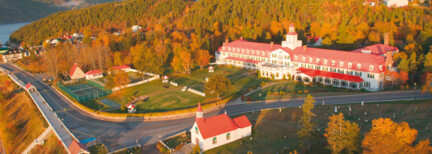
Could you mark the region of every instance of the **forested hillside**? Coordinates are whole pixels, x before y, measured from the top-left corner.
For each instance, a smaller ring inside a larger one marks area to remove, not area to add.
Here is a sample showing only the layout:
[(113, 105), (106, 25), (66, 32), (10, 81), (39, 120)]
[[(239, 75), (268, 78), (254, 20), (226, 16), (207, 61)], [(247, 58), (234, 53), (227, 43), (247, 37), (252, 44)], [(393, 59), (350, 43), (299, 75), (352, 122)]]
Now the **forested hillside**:
[[(19, 42), (24, 41), (23, 45), (39, 45), (44, 40), (58, 37), (68, 33), (81, 32), (85, 35), (84, 42), (86, 50), (78, 49), (74, 47), (67, 51), (60, 46), (54, 48), (48, 47), (52, 54), (60, 51), (69, 57), (60, 70), (52, 73), (56, 76), (58, 73), (66, 75), (69, 68), (76, 61), (80, 62), (85, 70), (98, 68), (103, 69), (114, 65), (127, 64), (132, 65), (141, 70), (156, 73), (162, 73), (169, 69), (179, 72), (187, 73), (190, 68), (198, 65), (199, 60), (210, 58), (225, 39), (235, 40), (241, 37), (252, 41), (280, 43), (288, 29), (292, 22), (304, 43), (308, 36), (320, 36), (323, 40), (323, 48), (351, 50), (367, 45), (383, 42), (384, 33), (390, 33), (390, 44), (399, 48), (402, 53), (394, 55), (394, 61), (405, 73), (409, 73), (411, 83), (426, 72), (432, 72), (432, 55), (429, 51), (432, 44), (432, 26), (431, 9), (423, 6), (411, 6), (400, 8), (389, 8), (383, 5), (371, 6), (363, 5), (364, 0), (292, 0), (288, 1), (272, 0), (251, 1), (237, 0), (131, 0), (129, 1), (108, 3), (85, 9), (61, 12), (35, 22), (20, 29), (11, 35), (12, 41)], [(131, 32), (130, 27), (136, 24), (142, 26), (141, 30), (136, 33)], [(85, 58), (84, 50), (96, 56), (92, 58)], [(102, 59), (95, 54), (100, 52), (105, 54)], [(113, 32), (123, 32), (120, 36), (115, 36)], [(98, 64), (91, 60), (99, 58)], [(95, 40), (90, 39), (90, 36), (96, 36)], [(92, 52), (96, 49), (102, 49), (97, 52)]]

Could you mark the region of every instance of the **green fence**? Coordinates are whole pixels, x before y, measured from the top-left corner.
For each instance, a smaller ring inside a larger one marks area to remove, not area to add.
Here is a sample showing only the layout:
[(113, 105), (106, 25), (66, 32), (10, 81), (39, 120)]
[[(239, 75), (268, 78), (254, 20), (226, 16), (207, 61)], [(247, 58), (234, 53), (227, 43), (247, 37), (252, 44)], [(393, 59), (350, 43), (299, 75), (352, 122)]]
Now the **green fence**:
[(96, 87), (104, 91), (106, 91), (106, 92), (111, 94), (112, 92), (112, 90), (108, 89), (106, 89), (102, 86), (90, 80), (87, 80), (87, 83)]
[[(68, 94), (69, 95), (79, 102), (81, 102), (93, 99), (97, 99), (97, 98), (106, 96), (111, 94), (113, 92), (109, 90), (101, 89), (98, 86), (94, 86), (97, 88), (94, 88), (98, 90), (89, 90), (83, 89), (83, 91), (79, 92), (84, 94), (78, 94), (74, 92), (70, 89), (64, 86), (62, 83), (58, 82), (58, 87)], [(89, 83), (89, 84), (93, 86), (95, 85), (93, 85)]]

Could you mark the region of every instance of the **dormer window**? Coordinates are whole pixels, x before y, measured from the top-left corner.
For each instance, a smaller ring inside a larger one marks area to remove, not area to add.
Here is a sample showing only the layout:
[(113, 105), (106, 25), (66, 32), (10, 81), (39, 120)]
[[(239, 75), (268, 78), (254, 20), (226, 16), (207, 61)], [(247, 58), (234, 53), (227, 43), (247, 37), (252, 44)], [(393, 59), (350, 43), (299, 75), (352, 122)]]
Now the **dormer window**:
[(246, 53), (247, 54), (249, 54), (249, 50), (247, 48)]
[(348, 64), (348, 68), (351, 68), (352, 67), (352, 63), (350, 61)]
[(244, 53), (246, 51), (243, 49), (241, 49), (241, 53)]
[(374, 68), (373, 65), (370, 65), (369, 67), (369, 71), (373, 71)]
[(332, 60), (332, 66), (335, 66), (336, 63), (335, 60)]
[(309, 63), (312, 63), (313, 59), (314, 58), (309, 58)]
[(241, 53), (240, 52), (240, 48), (237, 48), (237, 52)]
[(303, 62), (307, 59), (303, 56), (302, 59)]
[(379, 65), (379, 70), (382, 71), (383, 71), (383, 65)]
[(319, 63), (320, 61), (320, 59), (318, 57), (316, 60), (316, 63)]
[(265, 56), (265, 52), (263, 50), (262, 52), (262, 56)]
[(251, 54), (254, 54), (254, 50), (251, 50)]
[(343, 67), (344, 63), (344, 62), (341, 61), (340, 63), (340, 67)]
[(231, 51), (231, 47), (228, 47), (228, 51)]
[(226, 47), (224, 46), (223, 45), (222, 50), (225, 50)]
[(327, 65), (327, 61), (328, 62), (325, 58), (324, 60), (324, 65)]
[(298, 60), (298, 56), (296, 56), (295, 55), (294, 60)]
[(361, 69), (361, 64), (358, 63), (357, 65), (357, 69)]

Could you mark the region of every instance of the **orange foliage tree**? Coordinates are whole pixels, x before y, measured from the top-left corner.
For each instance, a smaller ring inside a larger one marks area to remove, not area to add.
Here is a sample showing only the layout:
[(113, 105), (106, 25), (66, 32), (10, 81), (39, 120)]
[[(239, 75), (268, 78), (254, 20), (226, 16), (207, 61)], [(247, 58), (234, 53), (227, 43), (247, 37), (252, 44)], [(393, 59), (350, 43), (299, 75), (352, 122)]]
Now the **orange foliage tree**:
[(346, 152), (351, 153), (358, 150), (359, 140), (359, 127), (356, 123), (344, 120), (344, 116), (341, 112), (340, 114), (331, 116), (329, 117), (330, 121), (329, 123), (328, 121), (328, 126), (325, 131), (327, 132), (323, 135), (327, 138), (328, 145), (328, 148), (332, 150), (332, 153), (339, 153), (343, 151), (344, 150), (346, 150)]
[(409, 153), (412, 151), (418, 152), (415, 150), (423, 151), (427, 151), (431, 152), (431, 148), (427, 142), (427, 140), (417, 145), (420, 147), (412, 147), (412, 143), (416, 140), (417, 130), (409, 127), (408, 123), (404, 122), (400, 123), (394, 123), (391, 119), (387, 118), (379, 118), (381, 119), (376, 119), (372, 121), (372, 127), (371, 131), (366, 134), (362, 142), (363, 152), (366, 153)]
[(404, 72), (405, 71), (400, 71), (399, 73), (399, 77), (401, 81), (405, 84), (406, 82), (409, 78), (408, 77), (408, 73)]

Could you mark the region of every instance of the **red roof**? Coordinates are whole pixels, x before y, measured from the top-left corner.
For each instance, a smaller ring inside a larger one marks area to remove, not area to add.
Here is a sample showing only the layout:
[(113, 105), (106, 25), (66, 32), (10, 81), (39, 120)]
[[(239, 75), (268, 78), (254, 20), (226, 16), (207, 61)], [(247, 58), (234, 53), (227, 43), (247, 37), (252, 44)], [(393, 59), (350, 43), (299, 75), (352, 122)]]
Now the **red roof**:
[(135, 105), (131, 104), (127, 107), (130, 108), (135, 108)]
[(202, 110), (200, 102), (198, 103), (197, 112), (202, 112)]
[(386, 54), (389, 51), (398, 51), (398, 48), (396, 47), (391, 46), (382, 44), (374, 44), (376, 45), (372, 45), (358, 49), (352, 51), (359, 52), (361, 52), (363, 50), (367, 50), (371, 51), (371, 54), (380, 55)]
[(214, 69), (214, 67), (213, 66), (209, 66), (208, 69)]
[(252, 126), (252, 125), (248, 119), (245, 115), (238, 117), (233, 119), (234, 122), (238, 127), (243, 128), (250, 126)]
[(25, 87), (27, 90), (32, 87), (31, 83), (28, 82), (26, 86)]
[(97, 74), (101, 74), (102, 72), (102, 71), (95, 69), (97, 70), (92, 70), (85, 73), (87, 75)]
[(303, 68), (299, 68), (295, 71), (298, 71), (302, 73), (311, 77), (319, 76), (324, 77), (336, 79), (348, 81), (355, 82), (362, 82), (363, 80), (361, 77), (357, 76), (350, 75), (337, 73), (324, 71), (312, 69)]
[(121, 65), (117, 66), (114, 66), (110, 69), (115, 70), (121, 70), (130, 68), (130, 66), (126, 65)]
[(287, 33), (287, 35), (297, 35), (297, 33), (295, 32), (291, 32)]
[(290, 27), (294, 27), (294, 26), (291, 22)]
[(235, 130), (239, 128), (243, 128), (251, 125), (247, 117), (243, 117), (235, 118), (238, 120), (234, 121), (227, 115), (225, 114), (221, 114), (216, 116), (201, 120), (196, 120), (197, 125), (200, 131), (203, 138), (204, 139), (206, 139), (212, 137)]
[(73, 76), (73, 75), (78, 67), (77, 64), (74, 64), (70, 71), (70, 74), (68, 75), (72, 76)]
[(71, 154), (79, 154), (80, 150), (84, 150), (88, 152), (90, 151), (85, 147), (86, 146), (82, 144), (77, 142), (78, 141), (74, 140), (73, 141), (69, 146), (68, 148)]
[[(230, 43), (223, 45), (219, 52), (238, 53), (254, 56), (269, 58), (269, 53), (278, 49), (284, 50), (286, 53), (290, 54), (291, 61), (295, 62), (299, 62), (331, 67), (348, 69), (361, 71), (368, 72), (381, 73), (385, 71), (384, 69), (379, 70), (380, 66), (384, 68), (385, 61), (384, 57), (372, 54), (367, 54), (359, 52), (345, 51), (325, 49), (306, 47), (305, 52), (303, 47), (299, 47), (292, 50), (288, 48), (282, 48), (282, 46), (278, 44), (270, 45), (272, 44), (264, 43), (251, 42), (244, 40), (237, 40)], [(373, 71), (369, 71), (369, 65), (373, 65), (374, 67)], [(357, 63), (361, 64), (360, 69), (357, 69)], [(351, 67), (348, 67), (348, 63), (352, 63)], [(233, 60), (238, 58), (235, 57), (231, 58), (227, 57)], [(327, 60), (327, 64), (324, 64), (324, 60)], [(332, 64), (333, 59), (335, 61), (335, 65)], [(340, 62), (344, 62), (341, 67)], [(312, 61), (309, 61), (310, 57)], [(318, 62), (317, 59), (321, 59)], [(303, 62), (303, 57), (305, 59)], [(295, 58), (297, 55), (297, 59)]]
[(248, 59), (246, 59), (235, 57), (228, 57), (224, 59), (238, 61), (249, 63), (251, 63), (258, 64), (260, 61)]

